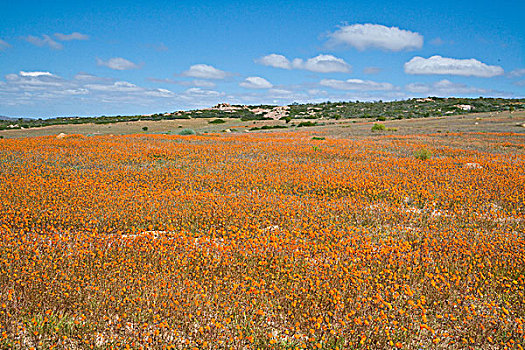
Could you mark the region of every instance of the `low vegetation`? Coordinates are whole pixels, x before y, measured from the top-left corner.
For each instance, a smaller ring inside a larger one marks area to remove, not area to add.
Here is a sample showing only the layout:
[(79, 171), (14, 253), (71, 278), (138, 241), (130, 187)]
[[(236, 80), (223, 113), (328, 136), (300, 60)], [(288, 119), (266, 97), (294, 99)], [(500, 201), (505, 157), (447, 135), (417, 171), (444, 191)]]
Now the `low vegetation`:
[[(149, 348), (200, 349), (518, 349), (523, 346), (525, 314), (525, 175), (524, 139), (518, 134), (453, 133), (409, 136), (375, 135), (356, 140), (327, 138), (321, 143), (313, 140), (309, 129), (296, 132), (217, 134), (189, 137), (169, 135), (91, 136), (72, 135), (0, 140), (0, 348), (13, 349)], [(432, 161), (421, 161), (413, 156), (425, 148), (433, 153)]]
[[(479, 98), (447, 98), (429, 97), (431, 98), (385, 102), (381, 101), (369, 102), (327, 102), (315, 104), (292, 104), (284, 108), (270, 105), (259, 105), (255, 106), (220, 104), (211, 108), (196, 110), (168, 112), (149, 115), (81, 117), (63, 117), (38, 119), (22, 118), (17, 119), (0, 117), (0, 130), (40, 127), (52, 125), (81, 124), (91, 123), (100, 124), (107, 124), (121, 122), (168, 120), (181, 119), (215, 118), (213, 123), (221, 123), (224, 118), (236, 118), (244, 121), (280, 119), (288, 123), (295, 119), (334, 119), (363, 118), (384, 121), (394, 119), (401, 119), (434, 117), (465, 114), (476, 112), (496, 112), (521, 110), (525, 109), (525, 99)], [(277, 112), (281, 113), (268, 117)]]

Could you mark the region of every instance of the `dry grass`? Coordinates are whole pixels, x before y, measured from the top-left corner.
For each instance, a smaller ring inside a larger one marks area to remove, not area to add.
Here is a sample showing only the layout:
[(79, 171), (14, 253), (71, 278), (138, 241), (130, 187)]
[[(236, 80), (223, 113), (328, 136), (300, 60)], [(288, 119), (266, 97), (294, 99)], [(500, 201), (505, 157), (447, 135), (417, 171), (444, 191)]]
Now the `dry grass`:
[[(177, 134), (182, 128), (191, 128), (200, 133), (223, 133), (225, 129), (230, 129), (237, 133), (244, 133), (253, 127), (260, 127), (264, 125), (284, 125), (290, 127), (287, 132), (301, 131), (305, 129), (291, 127), (290, 126), (307, 120), (295, 120), (287, 125), (282, 121), (242, 121), (238, 119), (225, 119), (227, 123), (216, 125), (208, 123), (215, 118), (201, 118), (203, 119), (125, 122), (110, 124), (95, 124), (61, 125), (20, 130), (0, 130), (0, 136), (7, 138), (34, 137), (40, 136), (57, 135), (61, 133), (71, 134), (94, 135), (162, 134)], [(438, 133), (485, 132), (497, 132), (525, 133), (525, 127), (521, 126), (525, 121), (525, 111), (511, 113), (506, 112), (496, 113), (481, 113), (466, 115), (416, 119), (392, 120), (381, 122), (387, 127), (386, 134), (403, 135)], [(362, 119), (328, 120), (321, 119), (316, 121), (322, 126), (308, 127), (308, 130), (313, 130), (324, 133), (330, 137), (347, 138), (359, 138), (374, 135), (371, 128), (376, 121), (372, 119)], [(142, 127), (147, 127), (149, 131), (143, 132)], [(273, 130), (264, 132), (277, 132)]]

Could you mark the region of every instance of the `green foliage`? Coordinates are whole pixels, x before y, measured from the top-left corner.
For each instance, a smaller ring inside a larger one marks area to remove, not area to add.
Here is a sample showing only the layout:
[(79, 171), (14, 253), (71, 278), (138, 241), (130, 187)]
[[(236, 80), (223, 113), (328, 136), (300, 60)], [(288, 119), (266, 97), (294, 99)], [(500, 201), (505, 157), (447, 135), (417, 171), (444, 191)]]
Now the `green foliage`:
[(183, 129), (177, 134), (183, 136), (192, 135), (196, 135), (196, 132), (192, 129), (187, 128)]
[(386, 129), (385, 125), (378, 123), (374, 123), (374, 124), (371, 129), (373, 131), (385, 131)]
[(285, 129), (289, 127), (282, 125), (263, 125), (265, 126), (257, 127), (253, 127), (248, 130), (252, 131), (263, 130), (280, 129)]
[[(424, 99), (411, 99), (399, 101), (381, 102), (332, 102), (300, 104), (295, 103), (288, 106), (288, 116), (281, 118), (288, 123), (293, 119), (315, 119), (321, 117), (330, 119), (351, 118), (372, 118), (382, 121), (389, 119), (401, 119), (433, 117), (447, 115), (460, 115), (475, 112), (493, 112), (521, 110), (525, 109), (525, 99), (481, 98), (445, 98), (431, 97)], [(96, 117), (81, 117), (77, 116), (33, 119), (29, 118), (12, 118), (0, 117), (0, 130), (41, 127), (53, 125), (82, 124), (90, 123), (101, 124), (107, 124), (121, 122), (168, 120), (180, 119), (203, 118), (239, 118), (244, 121), (255, 120), (270, 120), (266, 117), (266, 113), (254, 113), (255, 108), (260, 108), (271, 110), (276, 106), (265, 105), (259, 106), (241, 106), (235, 105), (236, 109), (228, 111), (215, 109), (183, 111), (185, 112), (159, 113), (150, 115), (108, 116), (104, 115)], [(458, 105), (469, 105), (473, 107), (471, 111), (460, 109)]]
[(425, 148), (413, 152), (416, 159), (423, 160), (427, 160), (431, 158), (432, 156), (432, 152), (429, 150)]
[(210, 124), (221, 124), (226, 123), (226, 121), (222, 119), (215, 119), (208, 122)]
[(141, 129), (144, 131), (148, 131), (148, 127), (146, 126), (145, 126)]
[(297, 127), (307, 127), (316, 126), (317, 124), (317, 122), (305, 121), (306, 122), (302, 122), (297, 125)]
[(319, 137), (315, 136), (311, 139), (314, 140), (325, 140), (325, 137)]

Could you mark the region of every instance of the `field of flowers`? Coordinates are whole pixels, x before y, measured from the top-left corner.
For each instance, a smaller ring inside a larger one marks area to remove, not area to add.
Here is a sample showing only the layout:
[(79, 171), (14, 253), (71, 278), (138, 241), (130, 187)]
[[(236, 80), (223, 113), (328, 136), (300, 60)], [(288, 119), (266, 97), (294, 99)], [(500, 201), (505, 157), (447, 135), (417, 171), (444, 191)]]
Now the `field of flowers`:
[(525, 309), (525, 137), (515, 134), (439, 134), (412, 136), (383, 135), (358, 139), (313, 139), (311, 132), (262, 134), (191, 136), (139, 135), (133, 136), (0, 139), (0, 348), (71, 349), (151, 348), (196, 349), (460, 349), (524, 349)]

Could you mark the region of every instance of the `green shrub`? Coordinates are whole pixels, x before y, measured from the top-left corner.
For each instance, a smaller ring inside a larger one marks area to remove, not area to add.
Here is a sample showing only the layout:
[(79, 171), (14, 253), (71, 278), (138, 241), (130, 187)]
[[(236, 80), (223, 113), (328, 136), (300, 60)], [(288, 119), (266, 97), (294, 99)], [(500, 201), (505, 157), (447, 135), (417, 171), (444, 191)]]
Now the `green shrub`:
[(325, 137), (319, 137), (315, 136), (311, 139), (314, 140), (325, 140)]
[(317, 124), (316, 122), (306, 121), (307, 122), (302, 122), (297, 125), (297, 127), (305, 127), (316, 126)]
[(190, 135), (196, 135), (196, 133), (193, 129), (185, 128), (186, 129), (182, 129), (178, 134), (183, 136)]
[(373, 131), (385, 131), (386, 129), (385, 125), (378, 123), (374, 123), (374, 124), (371, 129)]
[(141, 129), (144, 131), (148, 131), (148, 127), (146, 126), (145, 126)]
[(384, 116), (379, 116), (375, 119), (378, 121), (386, 121), (386, 117)]
[(264, 125), (260, 127), (253, 127), (248, 130), (253, 131), (262, 130), (279, 129), (285, 129), (289, 127), (282, 125)]
[(226, 123), (226, 121), (222, 119), (215, 119), (208, 122), (210, 124), (221, 124)]
[(416, 159), (422, 160), (426, 160), (432, 157), (432, 152), (429, 150), (425, 148), (413, 152)]

